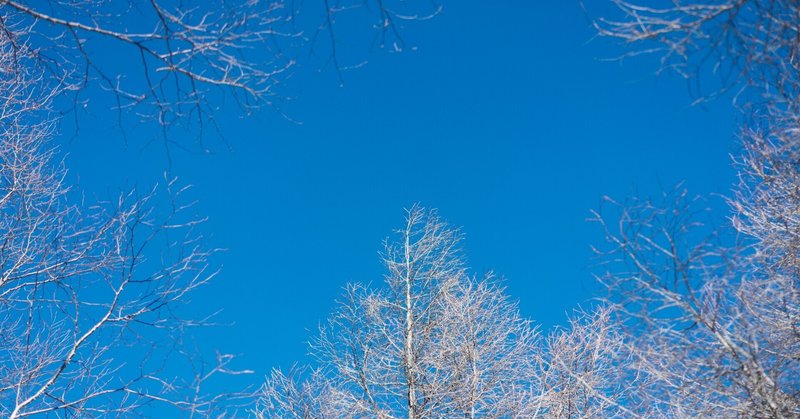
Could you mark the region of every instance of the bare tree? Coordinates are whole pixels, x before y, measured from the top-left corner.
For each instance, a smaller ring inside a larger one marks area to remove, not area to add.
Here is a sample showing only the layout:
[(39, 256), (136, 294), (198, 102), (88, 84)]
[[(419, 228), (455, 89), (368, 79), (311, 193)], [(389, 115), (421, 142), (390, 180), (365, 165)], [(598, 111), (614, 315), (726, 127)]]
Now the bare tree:
[[(367, 10), (368, 25), (374, 29), (381, 45), (388, 43), (398, 49), (403, 42), (399, 32), (403, 21), (424, 19), (439, 12), (439, 6), (429, 3), (384, 0), (370, 1), (322, 0), (318, 2), (305, 2), (303, 11), (292, 1), (227, 1), (216, 4), (210, 2), (169, 0), (155, 1), (125, 0), (108, 2), (96, 0), (31, 2), (20, 0), (0, 1), (0, 34), (12, 57), (27, 65), (34, 64), (47, 71), (47, 77), (63, 86), (62, 92), (70, 92), (71, 104), (58, 110), (76, 112), (84, 110), (101, 114), (103, 109), (115, 108), (120, 126), (126, 117), (155, 122), (165, 133), (175, 125), (198, 129), (201, 135), (209, 126), (216, 130), (215, 113), (228, 97), (247, 113), (258, 107), (277, 106), (277, 86), (285, 80), (298, 58), (306, 57), (309, 43), (317, 50), (326, 51), (338, 73), (348, 66), (339, 64), (335, 24), (338, 18), (357, 10)], [(319, 21), (314, 18), (302, 19), (305, 15), (319, 16)]]
[(259, 414), (270, 417), (453, 417), (522, 417), (531, 396), (528, 375), (535, 357), (534, 344), (536, 333), (530, 322), (520, 317), (515, 307), (497, 286), (486, 280), (476, 280), (467, 276), (458, 247), (459, 233), (439, 220), (434, 212), (415, 207), (408, 211), (405, 227), (399, 231), (397, 242), (386, 242), (384, 260), (388, 271), (385, 288), (373, 290), (357, 285), (348, 286), (340, 308), (312, 343), (312, 353), (320, 362), (320, 368), (302, 382), (302, 375), (274, 372), (264, 389)]
[[(645, 404), (663, 415), (684, 417), (715, 416), (793, 417), (800, 414), (800, 390), (797, 328), (799, 303), (797, 276), (783, 269), (775, 269), (771, 259), (782, 256), (782, 252), (763, 247), (764, 241), (751, 241), (725, 246), (718, 235), (735, 235), (738, 231), (708, 230), (704, 233), (693, 203), (682, 190), (667, 196), (666, 203), (657, 206), (643, 201), (618, 207), (620, 213), (610, 218), (620, 220), (612, 227), (601, 215), (596, 218), (605, 228), (608, 245), (602, 252), (608, 270), (600, 279), (608, 287), (616, 318), (635, 347), (630, 364), (646, 378), (640, 390)], [(759, 216), (766, 216), (765, 207), (756, 209)], [(738, 221), (740, 226), (750, 221)]]
[(616, 370), (629, 359), (628, 346), (619, 328), (610, 319), (610, 311), (599, 306), (595, 314), (578, 313), (567, 328), (556, 330), (543, 340), (530, 320), (525, 319), (490, 275), (480, 279), (468, 276), (458, 248), (459, 233), (439, 220), (436, 213), (413, 206), (396, 241), (386, 243), (384, 255), (388, 274), (383, 288), (373, 289), (359, 285), (349, 285), (338, 310), (311, 345), (311, 352), (318, 362), (317, 368), (296, 368), (285, 374), (277, 370), (267, 379), (256, 412), (261, 417), (334, 418), (345, 417), (414, 418), (441, 417), (494, 418), (630, 416), (638, 378)]
[[(767, 95), (762, 103), (772, 107), (791, 107), (797, 110), (800, 82), (797, 55), (800, 50), (800, 39), (798, 32), (800, 5), (790, 0), (714, 0), (710, 1), (676, 0), (653, 2), (622, 0), (612, 0), (620, 13), (615, 16), (608, 16), (595, 19), (594, 23), (600, 35), (619, 39), (629, 44), (632, 49), (625, 55), (656, 54), (660, 56), (663, 69), (673, 70), (690, 80), (699, 101), (714, 97), (718, 93), (733, 88), (740, 93), (748, 87), (755, 87), (755, 93)], [(714, 74), (722, 84), (721, 88), (709, 92), (701, 90), (700, 82), (707, 74)], [(751, 104), (753, 98), (749, 97), (745, 102)]]
[(700, 216), (697, 203), (681, 188), (666, 195), (663, 203), (636, 201), (622, 205), (614, 203), (615, 215), (597, 213), (595, 219), (605, 228), (607, 245), (599, 251), (608, 265), (600, 280), (608, 287), (616, 318), (634, 344), (637, 369), (648, 378), (641, 397), (665, 415), (686, 417), (715, 416), (796, 417), (800, 415), (800, 281), (795, 265), (797, 249), (798, 166), (798, 61), (800, 9), (795, 1), (672, 1), (654, 4), (614, 0), (622, 15), (594, 21), (601, 35), (619, 38), (635, 46), (631, 54), (660, 53), (663, 67), (673, 69), (698, 84), (711, 73), (722, 77), (723, 87), (757, 94), (743, 96), (750, 117), (742, 133), (743, 154), (735, 159), (740, 181), (727, 201), (732, 211), (731, 218), (711, 228)]
[[(216, 274), (208, 268), (208, 259), (214, 250), (207, 250), (195, 227), (203, 221), (191, 214), (191, 205), (181, 204), (185, 189), (169, 178), (163, 187), (141, 194), (131, 190), (111, 202), (87, 203), (69, 189), (65, 168), (56, 160), (57, 152), (49, 143), (54, 129), (48, 104), (62, 86), (45, 82), (46, 74), (12, 56), (14, 51), (27, 47), (0, 40), (0, 237), (0, 416), (16, 418), (45, 414), (72, 415), (84, 417), (131, 414), (144, 405), (161, 401), (190, 413), (209, 414), (222, 400), (223, 396), (206, 396), (201, 388), (213, 373), (238, 373), (228, 368), (230, 356), (220, 355), (217, 364), (201, 365), (199, 359), (190, 359), (197, 373), (184, 378), (176, 377), (168, 365), (178, 359), (170, 354), (184, 351), (180, 341), (181, 330), (196, 324), (178, 316), (186, 295)], [(171, 206), (156, 207), (159, 196), (168, 198)]]

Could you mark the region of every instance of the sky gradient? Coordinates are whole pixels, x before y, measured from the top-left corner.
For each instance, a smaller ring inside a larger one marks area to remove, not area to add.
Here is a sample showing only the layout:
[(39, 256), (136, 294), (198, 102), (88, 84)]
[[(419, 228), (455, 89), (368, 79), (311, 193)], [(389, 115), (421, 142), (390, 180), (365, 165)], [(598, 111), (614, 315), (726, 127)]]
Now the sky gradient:
[[(728, 192), (735, 179), (728, 154), (735, 150), (736, 114), (728, 99), (693, 107), (684, 81), (672, 75), (656, 76), (657, 62), (651, 58), (607, 61), (625, 50), (610, 40), (597, 39), (577, 1), (538, 2), (461, 0), (444, 3), (443, 13), (433, 20), (408, 26), (403, 35), (416, 49), (398, 54), (377, 50), (362, 56), (369, 64), (343, 73), (343, 87), (332, 70), (311, 64), (298, 68), (282, 89), (292, 100), (281, 108), (294, 122), (267, 108), (250, 118), (224, 105), (219, 115), (226, 141), (210, 142), (211, 154), (173, 151), (172, 173), (193, 186), (191, 196), (199, 201), (197, 211), (209, 219), (203, 228), (212, 245), (227, 249), (214, 260), (223, 270), (212, 283), (194, 295), (189, 310), (196, 317), (222, 309), (217, 320), (230, 325), (198, 331), (197, 342), (206, 349), (241, 355), (238, 365), (257, 371), (249, 380), (256, 385), (271, 368), (306, 361), (306, 340), (331, 311), (343, 285), (350, 281), (380, 283), (383, 272), (378, 253), (383, 239), (402, 223), (403, 209), (416, 202), (439, 209), (441, 217), (464, 229), (467, 260), (476, 275), (490, 270), (504, 278), (510, 294), (519, 301), (522, 313), (548, 328), (564, 322), (567, 312), (597, 295), (589, 246), (602, 240), (598, 227), (585, 221), (604, 195), (620, 198), (633, 194), (653, 196), (683, 180), (691, 193), (709, 196)], [(83, 130), (65, 146), (67, 168), (87, 195), (107, 196), (122, 185), (153, 185), (166, 168), (163, 148), (137, 139), (134, 128), (126, 145), (114, 130), (105, 125)], [(604, 13), (606, 1), (587, 2), (591, 13)]]

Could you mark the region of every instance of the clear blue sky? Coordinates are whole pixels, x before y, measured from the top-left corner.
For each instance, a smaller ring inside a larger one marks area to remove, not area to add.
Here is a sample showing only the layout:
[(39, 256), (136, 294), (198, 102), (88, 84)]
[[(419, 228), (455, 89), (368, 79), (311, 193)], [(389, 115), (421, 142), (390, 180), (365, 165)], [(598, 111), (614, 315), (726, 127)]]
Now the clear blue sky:
[[(219, 152), (207, 156), (174, 151), (173, 173), (194, 186), (192, 196), (200, 201), (197, 210), (210, 218), (204, 228), (214, 245), (229, 249), (214, 260), (224, 268), (219, 278), (194, 296), (190, 310), (198, 316), (222, 309), (218, 320), (234, 324), (198, 332), (198, 342), (207, 349), (242, 355), (238, 365), (256, 370), (255, 384), (273, 367), (289, 367), (294, 361), (306, 361), (306, 340), (331, 310), (343, 285), (349, 281), (381, 282), (383, 273), (378, 256), (382, 239), (402, 222), (403, 208), (415, 202), (438, 208), (444, 218), (464, 229), (466, 254), (475, 273), (492, 270), (505, 278), (510, 293), (519, 300), (522, 312), (547, 327), (564, 322), (566, 312), (595, 295), (589, 245), (600, 240), (598, 227), (584, 221), (603, 196), (654, 195), (684, 179), (693, 194), (726, 193), (734, 180), (729, 155), (735, 145), (736, 113), (725, 99), (703, 107), (691, 107), (685, 83), (674, 76), (654, 76), (654, 59), (635, 59), (623, 63), (602, 61), (624, 51), (609, 40), (596, 40), (577, 1), (461, 0), (445, 2), (443, 14), (433, 21), (412, 25), (405, 31), (408, 42), (419, 48), (398, 55), (379, 51), (365, 56), (369, 65), (344, 73), (345, 85), (340, 87), (334, 72), (310, 65), (300, 68), (284, 89), (295, 99), (283, 109), (302, 124), (295, 124), (267, 109), (252, 118), (242, 118), (237, 109), (223, 107), (220, 116), (230, 151), (221, 142), (209, 144)], [(89, 195), (103, 196), (125, 185), (151, 185), (165, 169), (163, 149), (138, 140), (136, 128), (130, 131), (127, 149), (114, 130), (86, 126), (77, 138), (64, 146), (71, 175)], [(602, 13), (604, 0), (592, 0), (591, 9)]]

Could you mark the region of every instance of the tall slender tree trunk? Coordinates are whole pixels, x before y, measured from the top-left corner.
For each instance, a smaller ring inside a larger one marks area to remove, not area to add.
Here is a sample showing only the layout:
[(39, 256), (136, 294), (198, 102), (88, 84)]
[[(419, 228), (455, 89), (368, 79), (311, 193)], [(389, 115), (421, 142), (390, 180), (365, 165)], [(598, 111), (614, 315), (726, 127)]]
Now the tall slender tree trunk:
[(405, 255), (405, 308), (406, 312), (404, 336), (404, 359), (407, 390), (408, 418), (414, 419), (418, 418), (416, 392), (416, 362), (413, 349), (414, 327), (412, 288), (413, 274), (412, 269), (410, 239), (410, 225), (405, 235), (405, 247), (404, 251)]

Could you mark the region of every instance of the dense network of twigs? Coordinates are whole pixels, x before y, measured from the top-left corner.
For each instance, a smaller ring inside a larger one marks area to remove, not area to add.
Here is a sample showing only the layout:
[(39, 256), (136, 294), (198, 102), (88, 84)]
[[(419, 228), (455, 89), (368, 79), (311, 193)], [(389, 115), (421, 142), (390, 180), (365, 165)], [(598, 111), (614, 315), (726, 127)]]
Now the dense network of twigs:
[[(654, 54), (661, 58), (662, 70), (674, 71), (693, 82), (698, 101), (710, 99), (725, 91), (733, 89), (737, 94), (750, 90), (765, 99), (759, 103), (772, 107), (797, 106), (800, 83), (798, 61), (800, 42), (797, 25), (800, 8), (796, 2), (789, 0), (728, 0), (694, 1), (677, 0), (648, 2), (638, 2), (623, 0), (611, 0), (617, 6), (618, 14), (594, 20), (599, 35), (618, 39), (631, 45), (625, 56)], [(704, 92), (700, 83), (708, 75), (716, 75), (720, 84), (709, 82), (709, 87)], [(743, 99), (745, 104), (753, 105), (754, 97), (748, 96)]]
[(207, 133), (220, 134), (216, 116), (221, 107), (237, 107), (246, 115), (262, 107), (277, 107), (284, 97), (278, 92), (278, 85), (288, 79), (296, 63), (307, 58), (312, 51), (321, 51), (340, 77), (347, 64), (341, 64), (337, 19), (360, 13), (360, 19), (374, 36), (376, 45), (401, 49), (404, 43), (400, 30), (404, 21), (422, 20), (435, 15), (441, 10), (435, 3), (379, 0), (373, 1), (321, 0), (317, 2), (297, 2), (285, 0), (267, 0), (214, 2), (175, 0), (125, 0), (108, 2), (95, 0), (30, 2), (22, 0), (0, 1), (0, 36), (14, 60), (42, 68), (48, 83), (58, 85), (65, 100), (56, 111), (74, 116), (76, 125), (80, 116), (87, 113), (103, 118), (115, 117), (120, 128), (128, 122), (156, 123), (167, 143), (186, 147), (185, 141), (172, 139), (167, 132), (179, 125), (200, 138)]
[(690, 417), (797, 417), (800, 413), (800, 279), (797, 261), (800, 230), (797, 213), (800, 202), (800, 169), (797, 164), (800, 152), (798, 95), (800, 36), (800, 5), (793, 1), (742, 0), (643, 2), (614, 0), (622, 15), (596, 21), (600, 34), (628, 42), (634, 54), (647, 53), (660, 55), (664, 69), (671, 69), (694, 81), (709, 73), (721, 76), (723, 89), (734, 89), (748, 116), (741, 132), (742, 153), (734, 158), (740, 181), (727, 201), (731, 210), (729, 222), (714, 230), (703, 226), (695, 203), (682, 191), (667, 195), (663, 203), (639, 202), (617, 206), (616, 217), (595, 215), (605, 229), (608, 243), (600, 252), (612, 264), (601, 279), (610, 291), (609, 301), (620, 324), (626, 328), (636, 360), (631, 365), (648, 380), (642, 390), (643, 403), (654, 407), (659, 415)]
[[(180, 206), (182, 190), (169, 178), (163, 187), (142, 194), (135, 191), (121, 194), (115, 201), (89, 203), (78, 200), (65, 181), (66, 174), (51, 141), (55, 129), (50, 107), (61, 86), (47, 82), (45, 70), (13, 54), (27, 46), (0, 41), (0, 230), (0, 416), (15, 418), (50, 414), (84, 416), (127, 415), (154, 401), (163, 401), (188, 412), (209, 413), (216, 407), (217, 396), (205, 396), (200, 390), (210, 371), (225, 372), (229, 357), (220, 355), (219, 363), (202, 373), (179, 379), (164, 371), (167, 360), (177, 362), (171, 352), (181, 352), (180, 330), (197, 323), (180, 319), (173, 310), (183, 302), (187, 294), (215, 275), (208, 268), (209, 251), (193, 227), (201, 221), (190, 213), (190, 206)], [(165, 212), (152, 204), (164, 195), (174, 202)], [(185, 361), (201, 366), (199, 360), (186, 357)]]

